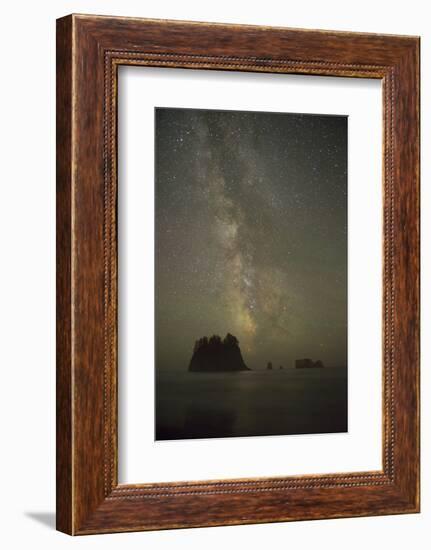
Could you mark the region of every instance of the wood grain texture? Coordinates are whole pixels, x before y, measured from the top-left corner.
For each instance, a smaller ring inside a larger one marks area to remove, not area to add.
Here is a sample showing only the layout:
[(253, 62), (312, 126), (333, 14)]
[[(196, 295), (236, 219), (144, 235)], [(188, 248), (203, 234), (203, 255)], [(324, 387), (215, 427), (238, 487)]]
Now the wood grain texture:
[[(296, 520), (413, 512), (419, 511), (419, 74), (419, 38), (246, 26), (72, 15), (58, 21), (57, 60), (57, 291), (57, 529), (72, 534)], [(383, 81), (384, 123), (383, 191), (384, 195), (383, 338), (383, 471), (289, 477), (130, 485), (118, 485), (117, 470), (117, 238), (116, 234), (117, 166), (117, 67), (124, 64), (202, 69), (309, 74), (377, 78)]]
[(72, 455), (72, 352), (71, 344), (72, 334), (71, 316), (72, 312), (71, 264), (72, 258), (71, 244), (72, 220), (71, 185), (72, 151), (71, 112), (72, 98), (72, 50), (71, 27), (67, 20), (59, 20), (57, 24), (57, 85), (56, 89), (57, 111), (56, 145), (57, 149), (56, 176), (57, 183), (56, 198), (57, 217), (56, 222), (56, 268), (57, 272), (56, 289), (56, 340), (57, 344), (56, 411), (56, 436), (57, 440), (56, 453), (57, 472), (56, 481), (56, 517), (57, 529), (67, 532), (72, 532), (72, 472), (73, 468)]

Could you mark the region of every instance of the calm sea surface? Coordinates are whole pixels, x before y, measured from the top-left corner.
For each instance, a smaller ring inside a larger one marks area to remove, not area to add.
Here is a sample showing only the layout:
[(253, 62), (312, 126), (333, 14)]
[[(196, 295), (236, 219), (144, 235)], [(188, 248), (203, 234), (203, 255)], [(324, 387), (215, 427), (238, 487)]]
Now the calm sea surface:
[(158, 374), (156, 385), (156, 440), (177, 439), (297, 434), (347, 432), (347, 368), (306, 369), (290, 369), (267, 371), (247, 371), (228, 373), (198, 373), (167, 371)]

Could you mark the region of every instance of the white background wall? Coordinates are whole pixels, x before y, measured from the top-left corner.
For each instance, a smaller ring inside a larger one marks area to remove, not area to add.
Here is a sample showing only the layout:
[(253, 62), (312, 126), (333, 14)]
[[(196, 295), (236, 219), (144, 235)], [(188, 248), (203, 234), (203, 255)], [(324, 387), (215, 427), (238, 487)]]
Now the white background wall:
[[(422, 515), (306, 522), (71, 538), (54, 531), (55, 369), (55, 19), (70, 12), (197, 20), (422, 35), (422, 98), (431, 97), (431, 34), (427, 2), (418, 0), (403, 2), (394, 0), (350, 2), (343, 0), (306, 0), (296, 3), (267, 0), (263, 3), (224, 0), (208, 3), (197, 0), (142, 2), (131, 0), (25, 2), (13, 0), (3, 4), (0, 35), (2, 58), (0, 117), (1, 160), (0, 239), (1, 260), (0, 283), (0, 348), (1, 354), (0, 413), (1, 431), (0, 540), (4, 548), (29, 547), (60, 549), (73, 546), (77, 548), (183, 548), (192, 549), (240, 546), (244, 548), (279, 547), (350, 549), (385, 546), (394, 550), (409, 547), (417, 549), (427, 548), (426, 532), (431, 521), (430, 498), (430, 375), (431, 345), (429, 340), (431, 305), (431, 239), (430, 168), (427, 155), (423, 153), (422, 190), (422, 324), (424, 336), (422, 346), (422, 461)], [(429, 100), (422, 101), (422, 152), (431, 150), (431, 126)]]

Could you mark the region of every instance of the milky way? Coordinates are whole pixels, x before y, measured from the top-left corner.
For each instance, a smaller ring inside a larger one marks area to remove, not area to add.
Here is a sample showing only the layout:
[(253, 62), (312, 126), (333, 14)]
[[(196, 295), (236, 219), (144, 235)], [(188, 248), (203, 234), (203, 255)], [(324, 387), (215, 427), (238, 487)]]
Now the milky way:
[(233, 333), (238, 337), (246, 363), (253, 368), (264, 368), (267, 361), (291, 367), (295, 358), (312, 356), (334, 366), (346, 365), (347, 348), (347, 117), (333, 116), (157, 108), (156, 113), (156, 349), (157, 368), (187, 369), (194, 341), (204, 335)]

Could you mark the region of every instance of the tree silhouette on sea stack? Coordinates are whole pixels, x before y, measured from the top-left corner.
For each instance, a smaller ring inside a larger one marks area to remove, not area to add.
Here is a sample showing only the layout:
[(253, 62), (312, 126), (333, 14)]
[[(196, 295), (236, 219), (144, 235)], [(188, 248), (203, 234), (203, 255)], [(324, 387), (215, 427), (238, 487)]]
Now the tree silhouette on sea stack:
[(209, 338), (206, 335), (195, 342), (193, 354), (189, 366), (189, 371), (194, 372), (229, 372), (251, 370), (245, 364), (241, 352), (238, 339), (229, 332), (223, 340), (218, 335), (214, 335)]

